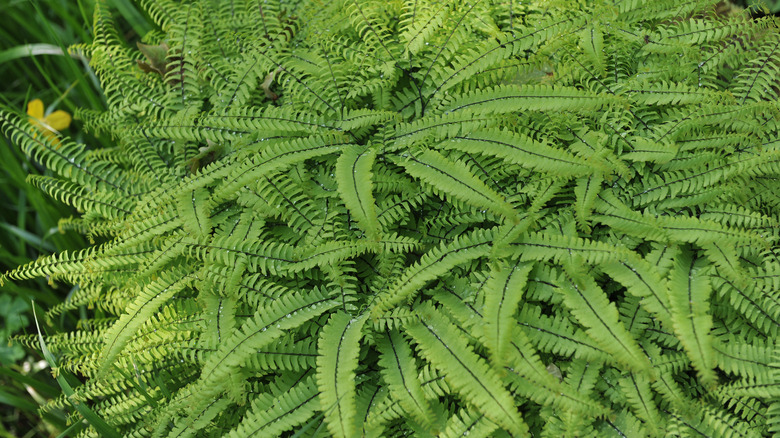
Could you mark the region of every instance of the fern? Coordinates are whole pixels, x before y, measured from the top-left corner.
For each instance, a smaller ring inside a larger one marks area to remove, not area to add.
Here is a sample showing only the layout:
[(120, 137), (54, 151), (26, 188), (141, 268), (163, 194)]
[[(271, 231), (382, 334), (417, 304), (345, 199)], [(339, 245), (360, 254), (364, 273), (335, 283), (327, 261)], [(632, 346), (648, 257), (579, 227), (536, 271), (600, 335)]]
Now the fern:
[[(11, 142), (54, 174), (28, 180), (54, 198), (75, 206), (80, 215), (63, 220), (60, 228), (81, 231), (96, 244), (80, 250), (43, 257), (0, 275), (0, 283), (44, 277), (78, 286), (67, 300), (49, 309), (48, 318), (77, 311), (79, 326), (44, 338), (62, 369), (84, 378), (75, 395), (56, 399), (42, 409), (87, 404), (123, 436), (368, 436), (769, 436), (777, 433), (780, 308), (779, 210), (780, 136), (777, 77), (780, 53), (777, 19), (720, 14), (715, 1), (502, 2), (462, 1), (295, 0), (285, 2), (140, 0), (157, 29), (130, 45), (123, 40), (104, 1), (95, 6), (93, 43), (71, 48), (88, 58), (105, 95), (106, 110), (79, 109), (76, 117), (106, 144), (45, 135), (12, 107), (0, 106), (0, 126)], [(34, 348), (35, 338), (20, 335), (17, 341)], [(88, 427), (79, 436), (99, 436)]]
[(404, 412), (408, 412), (415, 421), (433, 434), (437, 433), (436, 416), (433, 411), (432, 402), (426, 399), (420, 382), (417, 376), (417, 365), (414, 360), (411, 349), (408, 344), (398, 332), (388, 332), (382, 343), (378, 345), (381, 356), (379, 362), (383, 369), (382, 375), (387, 383), (391, 399), (397, 400)]
[(517, 412), (509, 392), (501, 385), (497, 375), (461, 340), (453, 336), (458, 332), (455, 328), (448, 325), (445, 319), (432, 309), (420, 309), (424, 312), (420, 322), (408, 325), (407, 330), (433, 365), (443, 371), (448, 382), (462, 397), (475, 406), (486, 416), (512, 433), (519, 435), (528, 435), (528, 427)]

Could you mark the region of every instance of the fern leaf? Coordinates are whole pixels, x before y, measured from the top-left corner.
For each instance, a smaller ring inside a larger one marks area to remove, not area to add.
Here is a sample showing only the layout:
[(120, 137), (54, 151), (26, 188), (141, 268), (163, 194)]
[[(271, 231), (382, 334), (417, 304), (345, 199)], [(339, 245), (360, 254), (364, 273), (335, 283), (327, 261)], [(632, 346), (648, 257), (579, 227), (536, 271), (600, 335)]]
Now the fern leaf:
[(541, 405), (551, 405), (558, 409), (574, 412), (584, 416), (593, 417), (599, 416), (607, 412), (605, 408), (587, 394), (582, 386), (575, 388), (562, 382), (550, 373), (550, 369), (544, 365), (529, 340), (519, 329), (513, 328), (512, 335), (504, 369), (507, 373), (507, 378), (511, 381), (513, 392), (536, 402)]
[(23, 122), (7, 107), (0, 105), (0, 119), (3, 131), (10, 139), (21, 146), (23, 152), (56, 173), (83, 187), (97, 188), (104, 192), (112, 191), (121, 196), (127, 196), (133, 194), (126, 188), (133, 185), (125, 182), (122, 173), (104, 168), (94, 168), (87, 162), (85, 145), (75, 143), (67, 139), (60, 139), (43, 135), (41, 131), (30, 123)]
[(767, 415), (770, 427), (770, 432), (776, 434), (780, 432), (780, 425), (777, 423), (780, 423), (776, 418), (780, 418), (780, 402), (773, 402), (770, 406)]
[(225, 297), (201, 292), (199, 299), (204, 307), (204, 320), (205, 329), (200, 337), (201, 344), (206, 348), (212, 349), (216, 349), (225, 339), (235, 328), (236, 322), (235, 314), (237, 299), (233, 296), (229, 295)]
[(376, 155), (373, 149), (365, 150), (355, 147), (344, 150), (336, 163), (335, 176), (342, 199), (350, 212), (365, 231), (369, 239), (374, 240), (379, 239), (380, 227), (377, 215), (375, 198), (372, 193), (373, 186), (371, 169)]
[(386, 388), (379, 387), (371, 393), (371, 398), (368, 404), (364, 422), (362, 426), (362, 432), (365, 436), (379, 438), (385, 435), (388, 424), (402, 416), (403, 412), (399, 404), (394, 404), (389, 396)]
[(321, 117), (306, 111), (297, 111), (287, 107), (267, 107), (260, 109), (252, 109), (248, 107), (235, 107), (226, 112), (211, 112), (197, 120), (197, 126), (203, 126), (245, 132), (284, 133), (290, 135), (311, 135), (323, 130), (332, 131), (338, 128), (327, 125)]
[(568, 87), (552, 87), (532, 85), (525, 85), (515, 86), (506, 85), (473, 92), (452, 102), (442, 109), (442, 112), (453, 112), (467, 109), (481, 114), (490, 113), (500, 114), (521, 111), (557, 111), (568, 110), (581, 111), (596, 110), (620, 100), (611, 95), (605, 94), (599, 94)]
[(367, 128), (392, 121), (397, 118), (397, 114), (390, 111), (367, 109), (356, 109), (345, 113), (342, 119), (336, 124), (336, 128), (341, 130), (353, 132), (353, 135), (358, 135)]
[[(276, 143), (270, 145), (259, 154), (254, 156), (242, 165), (233, 167), (230, 171), (226, 180), (213, 191), (212, 198), (215, 202), (223, 199), (227, 199), (238, 190), (252, 181), (262, 177), (274, 170), (294, 164), (311, 158), (336, 152), (352, 143), (343, 141), (341, 137), (335, 136), (316, 136), (303, 139), (295, 139), (288, 142)], [(264, 138), (259, 138), (257, 142), (262, 142)]]
[(314, 377), (310, 376), (302, 380), (289, 390), (273, 398), (264, 394), (257, 397), (252, 403), (240, 424), (226, 436), (236, 438), (252, 436), (259, 434), (266, 436), (279, 436), (284, 432), (297, 427), (311, 418), (315, 412), (319, 410), (317, 385)]
[(777, 366), (773, 364), (772, 359), (773, 350), (776, 348), (771, 345), (762, 345), (763, 343), (750, 344), (743, 342), (739, 339), (729, 336), (713, 343), (713, 349), (716, 353), (718, 367), (723, 370), (730, 373), (742, 376), (749, 379), (764, 380), (772, 380), (772, 373), (777, 372)]
[(669, 240), (668, 232), (664, 231), (657, 222), (656, 218), (645, 215), (633, 210), (621, 201), (609, 190), (603, 190), (598, 196), (599, 199), (594, 203), (594, 208), (597, 213), (592, 216), (593, 220), (599, 222), (626, 233), (633, 235), (640, 234), (651, 240), (665, 241)]
[(411, 122), (397, 124), (391, 132), (392, 136), (388, 137), (387, 140), (392, 140), (392, 144), (387, 147), (391, 150), (399, 149), (414, 144), (424, 144), (431, 140), (437, 142), (483, 128), (495, 120), (489, 117), (479, 117), (469, 112), (459, 112), (425, 117)]
[(756, 48), (757, 53), (761, 55), (754, 59), (746, 69), (740, 75), (737, 86), (734, 90), (741, 96), (740, 103), (744, 104), (748, 101), (777, 98), (777, 93), (771, 89), (770, 85), (772, 77), (776, 76), (780, 67), (780, 39), (774, 33), (773, 36), (760, 47)]
[(658, 39), (663, 40), (664, 43), (692, 45), (700, 44), (705, 41), (717, 41), (722, 40), (742, 30), (741, 27), (747, 17), (736, 14), (731, 20), (708, 20), (696, 19), (682, 20), (669, 26), (662, 27), (659, 31)]
[(488, 209), (498, 214), (512, 218), (516, 217), (517, 213), (511, 204), (506, 201), (503, 196), (489, 187), (472, 173), (463, 162), (449, 160), (438, 152), (431, 150), (424, 150), (419, 153), (399, 162), (409, 174), (429, 184), (435, 189), (455, 199), (460, 200), (481, 209)]
[(319, 399), (323, 411), (327, 413), (325, 419), (329, 430), (335, 437), (351, 437), (355, 435), (357, 426), (355, 417), (357, 413), (355, 375), (358, 365), (359, 342), (362, 328), (367, 318), (367, 314), (356, 319), (345, 313), (334, 313), (324, 328), (319, 340), (319, 356), (317, 362), (317, 384), (320, 391)]
[(513, 434), (520, 436), (529, 436), (528, 427), (518, 412), (513, 399), (508, 391), (503, 387), (498, 377), (472, 350), (457, 333), (457, 329), (435, 310), (428, 308), (422, 314), (422, 320), (408, 325), (406, 330), (417, 342), (420, 353), (436, 367), (444, 372), (446, 381), (462, 396), (477, 408), (481, 413)]
[(131, 199), (117, 197), (111, 193), (99, 192), (86, 189), (62, 180), (35, 175), (28, 175), (27, 181), (47, 193), (52, 197), (73, 206), (79, 211), (98, 214), (108, 219), (116, 219), (131, 215), (135, 202)]
[(482, 311), (484, 320), (483, 331), (483, 342), (490, 352), (495, 363), (500, 366), (506, 360), (506, 351), (509, 347), (514, 320), (514, 316), (524, 292), (527, 277), (532, 268), (532, 264), (516, 262), (508, 265), (504, 264), (494, 271), (485, 286), (485, 301)]
[(525, 305), (518, 316), (519, 322), (525, 334), (535, 345), (538, 350), (568, 357), (573, 356), (579, 359), (595, 362), (601, 362), (609, 360), (609, 353), (599, 345), (589, 336), (580, 329), (575, 329), (569, 319), (564, 316), (551, 317), (541, 314), (541, 309), (535, 306)]
[(377, 318), (405, 299), (409, 299), (420, 288), (428, 282), (444, 274), (457, 265), (485, 256), (489, 253), (492, 233), (479, 230), (469, 235), (456, 239), (452, 244), (440, 246), (429, 251), (421, 257), (419, 261), (405, 270), (389, 289), (378, 296), (371, 310), (373, 318)]
[(325, 266), (347, 260), (360, 255), (377, 246), (362, 240), (352, 242), (331, 242), (312, 248), (306, 253), (301, 255), (296, 264), (289, 270), (292, 272), (306, 271), (316, 266)]
[(484, 438), (492, 436), (498, 427), (497, 424), (481, 413), (463, 409), (453, 414), (449, 419), (446, 427), (440, 436), (442, 438), (456, 438), (466, 436)]
[[(760, 285), (752, 284), (750, 279), (742, 287), (743, 279), (739, 277), (733, 279), (728, 276), (716, 273), (711, 279), (712, 284), (721, 299), (727, 300), (740, 315), (760, 330), (773, 336), (780, 330), (780, 299), (762, 288)], [(752, 275), (752, 281), (765, 277), (765, 275)]]
[(637, 418), (627, 410), (621, 410), (614, 418), (609, 420), (609, 422), (605, 422), (603, 427), (597, 432), (599, 436), (619, 438), (637, 436), (649, 436), (649, 432), (643, 425), (642, 421)]
[(673, 84), (661, 82), (653, 87), (645, 87), (626, 90), (632, 100), (641, 104), (653, 105), (686, 104), (708, 103), (717, 100), (725, 98), (727, 95), (707, 90), (703, 90), (682, 84)]
[(528, 233), (511, 244), (514, 255), (520, 256), (522, 260), (552, 260), (558, 262), (576, 254), (585, 262), (595, 264), (628, 257), (632, 254), (625, 249), (599, 241), (593, 241), (565, 235), (556, 235), (548, 233)]
[(425, 397), (420, 383), (417, 377), (417, 365), (412, 355), (411, 349), (400, 333), (396, 331), (390, 331), (376, 342), (380, 353), (379, 363), (382, 367), (382, 375), (387, 385), (390, 397), (398, 401), (405, 413), (434, 434), (435, 416), (430, 403)]
[(288, 340), (279, 344), (270, 344), (265, 348), (256, 352), (257, 354), (248, 359), (247, 364), (247, 369), (263, 372), (269, 372), (275, 370), (284, 370), (297, 372), (315, 368), (317, 355), (316, 342), (309, 340), (294, 342)]
[(576, 218), (579, 225), (587, 230), (591, 229), (586, 224), (598, 195), (604, 178), (598, 174), (594, 174), (587, 177), (579, 178), (574, 192), (577, 199), (575, 210)]
[(637, 297), (642, 298), (640, 305), (659, 320), (670, 331), (672, 326), (671, 309), (669, 302), (669, 293), (666, 284), (650, 263), (642, 259), (633, 257), (619, 261), (611, 261), (601, 265), (602, 270), (627, 288), (628, 292)]
[(125, 312), (105, 335), (105, 346), (101, 352), (99, 374), (104, 376), (113, 365), (115, 359), (125, 347), (138, 328), (172, 296), (188, 285), (192, 279), (187, 270), (180, 268), (160, 277), (157, 281), (151, 283), (142, 289), (135, 300), (127, 308)]
[(594, 173), (594, 167), (600, 167), (601, 163), (587, 161), (574, 156), (567, 152), (534, 140), (529, 137), (519, 134), (496, 130), (481, 130), (463, 135), (455, 135), (436, 146), (466, 152), (497, 156), (513, 164), (517, 164), (538, 171), (561, 177), (588, 175)]
[(293, 329), (336, 306), (337, 302), (316, 289), (307, 293), (299, 293), (282, 297), (268, 306), (261, 309), (248, 319), (205, 360), (200, 378), (178, 392), (175, 397), (166, 407), (162, 414), (169, 418), (177, 418), (176, 412), (186, 404), (188, 408), (185, 417), (178, 418), (177, 425), (180, 430), (195, 431), (204, 426), (198, 420), (209, 408), (215, 399), (222, 399), (221, 395), (226, 391), (234, 392), (233, 398), (242, 396), (239, 384), (232, 380), (236, 369), (246, 363), (252, 354), (284, 335), (286, 331)]
[(578, 268), (568, 265), (566, 270), (570, 277), (561, 285), (559, 292), (563, 294), (564, 302), (579, 322), (587, 328), (587, 333), (606, 351), (610, 352), (615, 360), (636, 371), (647, 372), (651, 367), (647, 358), (642, 352), (635, 340), (620, 322), (618, 312), (614, 303), (609, 301), (605, 293), (595, 282), (592, 277)]
[(742, 288), (747, 287), (747, 273), (741, 266), (738, 253), (734, 245), (727, 241), (721, 242), (714, 241), (701, 245), (706, 256), (718, 269), (718, 273), (730, 279), (732, 283)]
[(701, 381), (708, 386), (714, 386), (717, 382), (717, 377), (714, 372), (716, 358), (712, 343), (712, 337), (709, 332), (712, 326), (712, 318), (708, 311), (710, 294), (712, 289), (710, 282), (704, 274), (709, 268), (704, 259), (695, 260), (689, 251), (681, 250), (676, 257), (674, 268), (669, 275), (669, 298), (672, 315), (673, 328), (698, 374)]
[(521, 28), (517, 34), (514, 30), (508, 34), (499, 35), (495, 40), (489, 39), (469, 52), (464, 56), (458, 58), (452, 67), (446, 66), (440, 74), (439, 84), (433, 94), (449, 89), (469, 79), (469, 75), (475, 72), (484, 71), (485, 66), (491, 66), (507, 59), (514, 54), (522, 53), (540, 42), (550, 39), (559, 34), (563, 34), (582, 25), (581, 20), (573, 19), (569, 17), (555, 17), (554, 19), (540, 23), (539, 26)]
[(411, 55), (415, 55), (426, 46), (429, 39), (434, 32), (443, 25), (442, 23), (447, 14), (446, 5), (440, 5), (426, 8), (420, 11), (416, 10), (419, 6), (416, 1), (411, 7), (412, 11), (405, 11), (407, 16), (403, 23), (405, 28), (398, 38), (405, 46), (405, 50)]
[(652, 431), (652, 436), (660, 436), (660, 432), (666, 429), (663, 419), (653, 398), (649, 381), (646, 376), (634, 374), (630, 374), (619, 380), (619, 385), (623, 393), (636, 416), (641, 419), (646, 423), (648, 431)]
[(210, 243), (188, 243), (197, 256), (208, 263), (218, 263), (224, 266), (234, 267), (245, 259), (248, 269), (255, 270), (265, 273), (278, 274), (292, 268), (297, 261), (294, 248), (288, 245), (277, 244), (272, 242), (244, 242), (240, 236), (228, 236), (215, 239)]
[(766, 241), (760, 236), (754, 232), (737, 229), (731, 229), (709, 221), (701, 220), (697, 218), (679, 215), (674, 217), (658, 217), (659, 226), (667, 232), (671, 237), (677, 241), (694, 243), (701, 245), (717, 241), (727, 244), (762, 244)]
[(633, 137), (628, 140), (633, 146), (632, 151), (622, 154), (621, 159), (639, 162), (650, 162), (660, 164), (666, 164), (677, 157), (678, 151), (676, 144), (661, 140), (656, 141), (642, 137)]
[(182, 220), (184, 228), (190, 235), (196, 238), (204, 237), (210, 234), (211, 230), (210, 214), (211, 210), (211, 206), (208, 200), (208, 193), (202, 189), (197, 189), (190, 192), (183, 192), (177, 201), (179, 216)]
[(599, 25), (590, 25), (581, 31), (581, 45), (588, 59), (595, 69), (595, 73), (600, 76), (604, 75), (606, 71), (606, 63), (604, 51), (604, 35)]
[[(202, 10), (201, 5), (192, 3), (177, 10), (175, 14), (176, 18), (168, 29), (168, 41), (172, 51), (178, 52), (179, 57), (168, 57), (168, 72), (165, 76), (165, 81), (172, 86), (168, 94), (172, 101), (171, 108), (192, 110), (199, 107), (201, 101), (201, 89), (198, 79), (197, 69), (198, 65), (196, 56), (199, 52), (200, 41), (203, 30)], [(196, 55), (192, 56), (193, 50)]]

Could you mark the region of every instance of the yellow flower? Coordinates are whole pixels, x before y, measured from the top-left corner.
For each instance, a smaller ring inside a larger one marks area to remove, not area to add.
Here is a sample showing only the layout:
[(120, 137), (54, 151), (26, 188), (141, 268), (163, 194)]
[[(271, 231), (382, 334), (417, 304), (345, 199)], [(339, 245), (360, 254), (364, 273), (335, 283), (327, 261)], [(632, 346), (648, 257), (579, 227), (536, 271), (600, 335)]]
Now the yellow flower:
[(57, 110), (48, 115), (44, 115), (44, 107), (43, 102), (39, 99), (34, 99), (28, 103), (27, 113), (30, 117), (30, 123), (40, 128), (40, 129), (46, 137), (52, 139), (52, 142), (59, 147), (59, 141), (56, 136), (59, 131), (68, 128), (71, 122), (71, 115), (63, 110)]

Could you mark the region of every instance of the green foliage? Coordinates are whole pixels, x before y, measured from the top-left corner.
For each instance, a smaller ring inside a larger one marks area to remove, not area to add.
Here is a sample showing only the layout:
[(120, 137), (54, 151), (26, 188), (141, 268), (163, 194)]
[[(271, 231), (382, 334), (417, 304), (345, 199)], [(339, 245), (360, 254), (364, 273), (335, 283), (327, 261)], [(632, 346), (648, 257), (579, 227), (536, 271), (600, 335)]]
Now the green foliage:
[(776, 0), (744, 0), (736, 3), (742, 4), (746, 2), (746, 6), (753, 8), (755, 10), (762, 10), (767, 11), (774, 14), (780, 12), (780, 3)]
[(19, 297), (13, 297), (10, 295), (2, 295), (0, 298), (0, 319), (2, 323), (0, 330), (0, 365), (7, 366), (20, 359), (24, 356), (24, 352), (20, 345), (9, 344), (9, 339), (11, 335), (15, 334), (23, 328), (27, 326), (29, 322), (25, 314), (29, 307), (25, 300)]
[(48, 138), (7, 106), (0, 110), (2, 129), (24, 152), (59, 175), (30, 181), (82, 213), (62, 223), (101, 243), (39, 259), (0, 276), (6, 282), (45, 277), (79, 286), (72, 296), (48, 315), (88, 306), (94, 311), (75, 331), (47, 336), (45, 342), (61, 370), (85, 377), (74, 398), (52, 402), (91, 408), (125, 436), (517, 436), (659, 436), (663, 435), (766, 436), (778, 432), (780, 295), (780, 262), (776, 256), (780, 128), (776, 78), (780, 63), (780, 36), (775, 19), (717, 14), (716, 1), (674, 2), (456, 2), (391, 1), (184, 2), (141, 1), (157, 26), (138, 46), (123, 43), (104, 4), (96, 5), (94, 42), (70, 49), (89, 58), (106, 95), (107, 111), (81, 110), (77, 114), (87, 128), (112, 140), (109, 147), (94, 150), (75, 140)]
[[(68, 56), (67, 47), (73, 43), (90, 39), (88, 28), (83, 25), (85, 14), (92, 14), (89, 2), (52, 1), (48, 2), (8, 1), (0, 5), (3, 21), (0, 31), (0, 102), (23, 110), (32, 99), (41, 99), (46, 105), (46, 111), (64, 110), (71, 112), (77, 107), (103, 108), (99, 87), (81, 58)], [(6, 312), (5, 317), (0, 317), (0, 355), (4, 355), (0, 369), (0, 436), (54, 437), (67, 429), (65, 413), (61, 408), (40, 414), (38, 408), (59, 394), (60, 390), (40, 352), (30, 351), (24, 354), (20, 344), (9, 346), (6, 334), (36, 333), (32, 309), (36, 309), (38, 314), (61, 303), (74, 287), (66, 284), (47, 283), (45, 277), (0, 286), (0, 313)], [(63, 250), (83, 248), (85, 240), (75, 232), (60, 232), (57, 225), (61, 218), (74, 214), (73, 208), (56, 201), (27, 181), (27, 177), (52, 174), (28, 158), (4, 136), (0, 135), (0, 269), (4, 272), (39, 256)], [(47, 331), (54, 332), (74, 328), (79, 315), (69, 312), (42, 324)], [(84, 139), (83, 131), (74, 124), (64, 132), (76, 139)], [(71, 425), (70, 434), (83, 428), (82, 423)], [(14, 361), (5, 360), (10, 351)]]

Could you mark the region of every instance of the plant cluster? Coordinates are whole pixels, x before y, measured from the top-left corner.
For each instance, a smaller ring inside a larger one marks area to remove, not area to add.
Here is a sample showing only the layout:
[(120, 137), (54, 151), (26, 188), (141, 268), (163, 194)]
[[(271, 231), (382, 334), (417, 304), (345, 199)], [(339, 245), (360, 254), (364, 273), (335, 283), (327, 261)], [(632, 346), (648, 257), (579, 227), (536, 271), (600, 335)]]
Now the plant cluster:
[(47, 135), (8, 108), (0, 109), (0, 125), (25, 152), (60, 177), (30, 176), (30, 183), (83, 212), (60, 227), (83, 232), (95, 245), (43, 258), (5, 273), (0, 282), (42, 277), (77, 285), (77, 291), (48, 316), (85, 306), (93, 310), (77, 330), (39, 338), (58, 358), (57, 370), (84, 375), (85, 383), (49, 407), (89, 404), (106, 422), (81, 434), (95, 437), (104, 427), (126, 436), (534, 436), (767, 436), (780, 431), (780, 292), (780, 262), (777, 245), (780, 199), (780, 112), (777, 104), (780, 39), (776, 19), (717, 14), (715, 1), (478, 1), (366, 0), (250, 2), (147, 0), (141, 2), (158, 27), (134, 47), (123, 43), (104, 4), (96, 5), (93, 43), (71, 49), (86, 57), (101, 80), (109, 110), (76, 112), (85, 127), (114, 141), (102, 149)]

